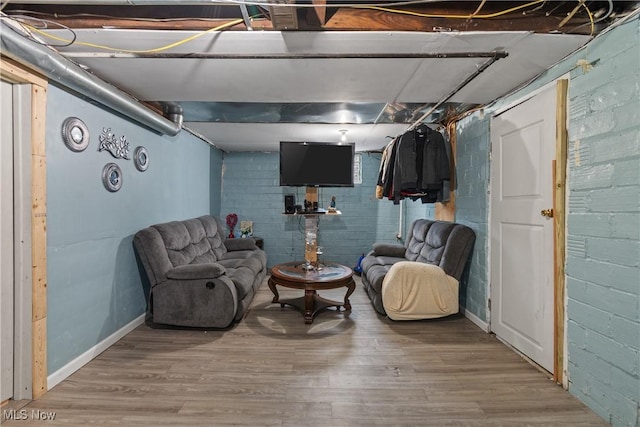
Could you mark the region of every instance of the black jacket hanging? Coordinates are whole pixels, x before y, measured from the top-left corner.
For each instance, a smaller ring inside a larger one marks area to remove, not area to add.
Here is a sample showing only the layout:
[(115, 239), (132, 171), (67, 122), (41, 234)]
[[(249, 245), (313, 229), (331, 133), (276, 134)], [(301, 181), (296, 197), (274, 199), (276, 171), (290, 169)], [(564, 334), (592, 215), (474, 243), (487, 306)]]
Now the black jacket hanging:
[(387, 197), (396, 204), (401, 200), (408, 197), (414, 200), (420, 199), (423, 203), (432, 203), (442, 200), (445, 183), (450, 181), (450, 162), (445, 139), (441, 133), (422, 124), (397, 137), (385, 148), (378, 177), (377, 198)]
[(398, 139), (397, 146), (393, 178), (393, 198), (398, 201), (402, 199), (401, 192), (418, 192), (420, 165), (422, 162), (422, 156), (426, 135), (422, 127), (417, 128), (406, 132)]
[(421, 179), (419, 187), (424, 190), (440, 190), (443, 185), (443, 180), (450, 180), (450, 168), (444, 138), (440, 132), (430, 129), (425, 125), (427, 136), (422, 158), (421, 172)]

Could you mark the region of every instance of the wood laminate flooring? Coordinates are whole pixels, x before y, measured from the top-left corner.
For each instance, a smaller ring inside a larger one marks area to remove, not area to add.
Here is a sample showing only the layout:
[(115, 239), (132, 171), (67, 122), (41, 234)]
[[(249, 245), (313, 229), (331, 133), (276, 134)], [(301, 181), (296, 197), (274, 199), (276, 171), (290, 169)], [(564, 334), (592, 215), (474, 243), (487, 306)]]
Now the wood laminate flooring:
[[(459, 314), (440, 320), (395, 322), (376, 314), (358, 278), (358, 286), (351, 298), (353, 309), (350, 315), (332, 310), (318, 315), (312, 325), (305, 324), (302, 315), (293, 309), (271, 303), (272, 295), (264, 280), (246, 317), (231, 330), (221, 331), (154, 329), (143, 324), (40, 398), (21, 408), (27, 419), (3, 422), (7, 426), (47, 425), (194, 426), (521, 426), (529, 425), (568, 426), (607, 426), (601, 418), (516, 353)], [(339, 300), (345, 292), (337, 290), (321, 294)], [(55, 413), (55, 420), (36, 420), (37, 414)], [(279, 288), (282, 296), (297, 295), (295, 291)]]

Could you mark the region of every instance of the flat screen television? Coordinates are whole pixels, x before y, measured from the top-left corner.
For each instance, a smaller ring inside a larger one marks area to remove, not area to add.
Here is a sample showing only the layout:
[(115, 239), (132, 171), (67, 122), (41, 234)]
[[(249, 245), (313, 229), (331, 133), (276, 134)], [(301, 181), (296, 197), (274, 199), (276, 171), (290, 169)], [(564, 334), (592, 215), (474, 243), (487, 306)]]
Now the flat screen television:
[(280, 186), (339, 187), (353, 187), (353, 164), (355, 149), (355, 145), (351, 143), (302, 142), (280, 141)]

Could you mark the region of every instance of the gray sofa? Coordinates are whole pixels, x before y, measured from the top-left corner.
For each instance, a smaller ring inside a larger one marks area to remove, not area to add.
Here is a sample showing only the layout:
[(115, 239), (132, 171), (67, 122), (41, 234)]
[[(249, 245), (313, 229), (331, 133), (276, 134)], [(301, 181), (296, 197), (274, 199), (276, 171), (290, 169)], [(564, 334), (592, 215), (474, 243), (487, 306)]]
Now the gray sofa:
[(196, 218), (153, 225), (136, 233), (133, 240), (134, 247), (150, 283), (150, 288), (147, 319), (152, 323), (188, 327), (227, 328), (245, 315), (257, 289), (266, 275), (266, 253), (257, 247), (252, 238), (224, 239), (225, 229), (218, 219), (208, 215)]
[[(376, 311), (382, 315), (387, 315), (383, 298), (383, 284), (387, 275), (395, 264), (405, 261), (397, 266), (407, 269), (410, 265), (406, 261), (430, 264), (440, 267), (446, 275), (455, 279), (455, 307), (444, 308), (441, 314), (458, 312), (457, 285), (461, 277), (475, 240), (475, 233), (469, 227), (456, 223), (423, 219), (417, 219), (411, 225), (404, 245), (379, 243), (373, 245), (373, 249), (362, 261), (362, 281), (365, 289)], [(424, 269), (414, 269), (415, 274), (424, 274)], [(396, 286), (396, 283), (384, 283), (385, 287)], [(421, 318), (439, 317), (433, 313)], [(414, 286), (421, 286), (419, 279), (414, 281)], [(409, 289), (404, 289), (405, 295), (409, 295)], [(413, 295), (419, 294), (413, 289)], [(409, 276), (414, 272), (409, 272)]]

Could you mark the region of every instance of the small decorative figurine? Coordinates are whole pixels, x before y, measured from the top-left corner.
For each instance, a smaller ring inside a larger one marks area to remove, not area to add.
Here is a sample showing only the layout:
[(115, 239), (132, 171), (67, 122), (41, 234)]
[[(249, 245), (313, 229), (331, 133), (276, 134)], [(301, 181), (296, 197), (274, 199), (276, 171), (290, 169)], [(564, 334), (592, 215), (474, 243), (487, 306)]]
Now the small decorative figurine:
[(332, 196), (330, 204), (330, 207), (334, 209), (336, 208), (336, 200), (335, 196)]
[(227, 215), (226, 220), (227, 225), (229, 228), (230, 232), (228, 236), (228, 238), (233, 238), (235, 237), (234, 233), (234, 229), (238, 221), (238, 217), (237, 214), (233, 213)]
[(242, 221), (240, 222), (240, 226), (241, 238), (245, 238), (249, 237), (253, 235), (253, 228), (252, 230), (253, 222), (251, 221)]

